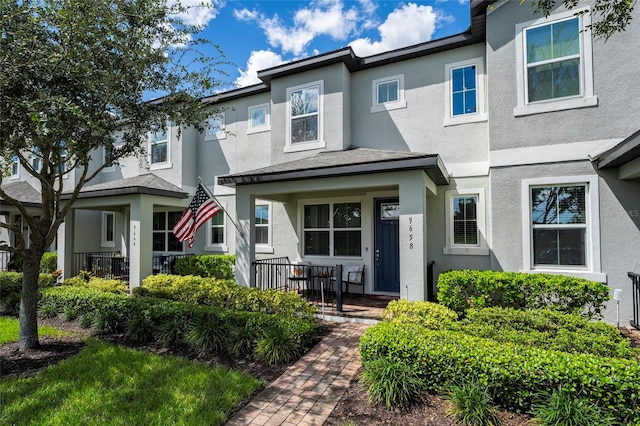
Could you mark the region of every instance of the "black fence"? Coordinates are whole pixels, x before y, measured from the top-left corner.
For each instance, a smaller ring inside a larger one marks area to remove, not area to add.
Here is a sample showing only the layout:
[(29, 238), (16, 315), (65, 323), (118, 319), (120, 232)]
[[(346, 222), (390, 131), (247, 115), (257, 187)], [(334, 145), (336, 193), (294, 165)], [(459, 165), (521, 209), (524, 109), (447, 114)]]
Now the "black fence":
[(256, 286), (264, 290), (271, 289), (282, 291), (293, 291), (311, 303), (326, 306), (335, 306), (337, 312), (342, 312), (342, 265), (315, 265), (303, 263), (291, 263), (287, 257), (257, 260), (253, 264), (255, 270)]
[(129, 258), (121, 256), (120, 252), (89, 252), (75, 253), (74, 258), (72, 274), (64, 274), (68, 277), (74, 276), (85, 273), (94, 276), (104, 278), (125, 280), (128, 281), (129, 277)]
[(175, 255), (174, 254), (170, 255), (158, 255), (152, 257), (152, 269), (154, 275), (159, 274), (175, 274), (175, 264), (178, 259), (185, 258), (194, 255), (192, 254), (179, 254)]
[(635, 329), (640, 329), (640, 274), (629, 272), (628, 275), (632, 281), (633, 308), (633, 319), (630, 323)]

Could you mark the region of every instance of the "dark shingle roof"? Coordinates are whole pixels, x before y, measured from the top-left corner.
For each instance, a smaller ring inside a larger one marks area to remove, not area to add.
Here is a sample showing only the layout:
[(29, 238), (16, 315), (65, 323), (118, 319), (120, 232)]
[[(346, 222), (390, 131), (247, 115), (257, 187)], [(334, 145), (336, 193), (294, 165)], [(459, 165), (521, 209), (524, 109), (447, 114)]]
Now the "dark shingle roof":
[(35, 188), (25, 181), (10, 181), (2, 184), (2, 190), (9, 196), (17, 200), (25, 206), (41, 206), (41, 195)]
[[(167, 196), (177, 198), (187, 198), (188, 194), (179, 187), (153, 174), (150, 173), (133, 177), (86, 186), (80, 191), (79, 198), (101, 197), (106, 196), (133, 194), (143, 194)], [(64, 199), (70, 198), (70, 193), (68, 192), (62, 195)]]
[(640, 130), (638, 130), (611, 149), (601, 154), (598, 158), (598, 162), (597, 164), (599, 169), (617, 167), (621, 166), (635, 159), (640, 158)]

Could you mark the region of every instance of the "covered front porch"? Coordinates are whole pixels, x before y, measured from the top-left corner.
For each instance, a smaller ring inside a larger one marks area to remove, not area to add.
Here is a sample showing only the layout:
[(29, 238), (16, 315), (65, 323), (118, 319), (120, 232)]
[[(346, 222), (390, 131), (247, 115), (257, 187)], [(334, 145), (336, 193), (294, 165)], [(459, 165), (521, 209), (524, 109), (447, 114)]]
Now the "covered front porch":
[[(381, 297), (399, 297), (410, 300), (427, 300), (433, 298), (434, 286), (427, 256), (427, 205), (429, 198), (437, 194), (437, 185), (448, 185), (448, 175), (438, 156), (414, 153), (352, 148), (347, 151), (323, 152), (309, 158), (218, 178), (218, 184), (235, 187), (238, 228), (236, 236), (236, 278), (239, 284), (249, 286), (262, 286), (261, 271), (264, 267), (257, 260), (255, 247), (256, 235), (255, 212), (256, 200), (265, 200), (282, 206), (280, 215), (274, 220), (284, 236), (275, 249), (275, 255), (291, 259), (292, 263), (323, 267), (352, 267), (361, 266), (365, 272), (360, 292)], [(287, 275), (283, 272), (270, 274), (273, 280)], [(318, 277), (310, 277), (312, 285)], [(336, 275), (332, 282), (339, 281)]]

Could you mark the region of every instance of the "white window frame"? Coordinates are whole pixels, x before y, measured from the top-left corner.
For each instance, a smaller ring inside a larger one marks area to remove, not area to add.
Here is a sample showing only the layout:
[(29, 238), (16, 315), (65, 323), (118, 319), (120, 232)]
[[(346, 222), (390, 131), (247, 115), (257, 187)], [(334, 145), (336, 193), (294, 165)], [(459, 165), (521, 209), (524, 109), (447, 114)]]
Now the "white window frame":
[[(563, 274), (602, 282), (606, 282), (606, 274), (601, 272), (600, 234), (599, 200), (598, 177), (593, 175), (581, 175), (577, 176), (525, 179), (521, 181), (522, 223), (523, 257), (523, 272), (537, 272)], [(573, 267), (565, 265), (560, 266), (546, 265), (533, 266), (533, 230), (531, 214), (531, 200), (530, 191), (532, 187), (551, 186), (576, 186), (585, 184), (586, 188), (585, 195), (586, 221), (585, 254), (586, 266), (577, 266)]]
[[(334, 200), (330, 201), (324, 200), (304, 200), (299, 203), (300, 210), (299, 223), (300, 234), (299, 241), (299, 251), (304, 258), (323, 258), (355, 260), (362, 259), (365, 251), (364, 238), (364, 234), (365, 226), (364, 217), (361, 217), (360, 228), (336, 228), (334, 225), (334, 216), (333, 214), (336, 204), (360, 204), (361, 213), (363, 208), (363, 200), (359, 199), (346, 199), (342, 200)], [(357, 230), (360, 231), (360, 245), (361, 252), (359, 256), (335, 255), (335, 233), (343, 231)], [(304, 208), (309, 205), (329, 205), (329, 227), (325, 228), (305, 228), (304, 223)], [(305, 231), (325, 231), (329, 232), (329, 254), (306, 254), (304, 246), (305, 235)]]
[[(218, 140), (222, 140), (227, 139), (226, 124), (226, 111), (222, 111), (213, 114), (208, 118), (206, 123), (205, 130), (205, 136), (204, 140), (207, 141)], [(215, 132), (210, 127), (210, 122), (215, 120), (218, 121), (220, 124)]]
[(167, 157), (165, 162), (152, 163), (151, 149), (154, 144), (152, 141), (153, 132), (148, 133), (148, 161), (151, 170), (154, 170), (170, 168), (172, 167), (171, 158), (172, 135), (173, 135), (172, 129), (169, 123), (168, 122), (166, 126), (166, 130), (167, 140), (166, 141)]
[(209, 219), (206, 224), (206, 241), (204, 249), (205, 251), (222, 252), (229, 252), (228, 244), (228, 240), (229, 234), (227, 228), (228, 219), (225, 216), (226, 204), (222, 203), (221, 207), (224, 209), (215, 216), (222, 216), (223, 220), (223, 224), (220, 226), (223, 231), (223, 243), (211, 244), (212, 236), (212, 231), (213, 223), (212, 225), (213, 218)]
[[(37, 154), (37, 148), (33, 147), (30, 152), (31, 152), (30, 157), (31, 162), (31, 166), (36, 172), (40, 172), (42, 168), (42, 159)], [(37, 168), (36, 165), (36, 161), (37, 163)]]
[(272, 229), (272, 219), (273, 215), (272, 210), (273, 206), (271, 202), (261, 201), (256, 201), (255, 207), (268, 207), (268, 215), (267, 219), (268, 221), (267, 225), (261, 225), (255, 224), (256, 229), (259, 227), (267, 227), (267, 236), (268, 236), (266, 244), (260, 244), (256, 243), (256, 252), (261, 253), (274, 253), (272, 242), (272, 238), (273, 234)]
[[(112, 162), (111, 166), (106, 167), (102, 169), (101, 173), (111, 173), (115, 171), (115, 166)], [(107, 164), (107, 151), (105, 146), (103, 146), (102, 149), (102, 158), (103, 164)], [(118, 147), (114, 147), (115, 150)]]
[[(248, 134), (263, 132), (271, 130), (270, 119), (270, 103), (262, 103), (264, 104), (253, 105), (248, 107), (247, 131), (245, 132)], [(259, 109), (265, 109), (265, 125), (252, 126), (252, 112)]]
[[(374, 113), (393, 110), (397, 109), (406, 108), (407, 104), (405, 99), (404, 80), (404, 74), (400, 74), (392, 76), (376, 79), (372, 81), (372, 104), (370, 112)], [(382, 84), (388, 83), (398, 81), (398, 98), (396, 101), (380, 102), (378, 96), (378, 87)]]
[[(116, 223), (116, 219), (115, 212), (111, 211), (103, 211), (102, 214), (101, 237), (101, 247), (110, 248), (115, 248)], [(113, 235), (111, 240), (108, 239), (107, 230), (108, 218), (111, 217), (113, 230), (112, 228)]]
[(19, 159), (17, 155), (13, 155), (11, 159), (10, 166), (11, 174), (9, 178), (11, 180), (16, 180), (20, 178), (20, 164)]
[[(326, 147), (326, 143), (324, 140), (324, 128), (323, 124), (324, 114), (324, 110), (323, 106), (324, 102), (324, 83), (323, 79), (318, 81), (312, 82), (288, 88), (286, 91), (286, 116), (287, 120), (286, 129), (286, 144), (284, 150), (285, 153), (290, 152), (297, 152), (315, 149), (321, 149)], [(317, 140), (292, 143), (291, 140), (292, 135), (291, 126), (292, 121), (290, 100), (292, 92), (313, 87), (318, 87), (318, 136)]]
[[(591, 23), (591, 16), (588, 7), (566, 12), (516, 25), (516, 58), (517, 80), (517, 106), (513, 109), (514, 116), (518, 116), (594, 106), (598, 104), (598, 97), (594, 94), (593, 75), (593, 57), (591, 32), (587, 28)], [(546, 26), (560, 20), (578, 19), (579, 24), (580, 50), (580, 94), (572, 97), (566, 97), (528, 103), (526, 50), (526, 30), (539, 26)]]
[[(460, 189), (449, 190), (445, 192), (445, 208), (447, 224), (445, 229), (446, 239), (446, 245), (443, 249), (443, 254), (448, 255), (468, 255), (485, 256), (490, 254), (487, 241), (488, 235), (486, 229), (486, 213), (485, 188), (466, 188)], [(477, 196), (478, 200), (476, 208), (476, 216), (478, 235), (478, 244), (474, 245), (455, 244), (454, 239), (454, 214), (453, 203), (454, 197), (466, 197)]]
[[(479, 57), (471, 59), (448, 64), (445, 65), (445, 113), (443, 121), (443, 126), (450, 126), (469, 123), (487, 121), (487, 115), (485, 107), (485, 82), (484, 57)], [(453, 116), (453, 89), (452, 74), (454, 70), (470, 66), (475, 66), (476, 72), (476, 112)]]

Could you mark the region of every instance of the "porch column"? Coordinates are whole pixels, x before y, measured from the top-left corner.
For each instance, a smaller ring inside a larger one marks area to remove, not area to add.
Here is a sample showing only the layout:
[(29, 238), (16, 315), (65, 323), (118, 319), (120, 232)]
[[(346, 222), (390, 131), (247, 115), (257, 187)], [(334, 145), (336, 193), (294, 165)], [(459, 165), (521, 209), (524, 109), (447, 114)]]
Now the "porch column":
[[(78, 271), (74, 269), (74, 247), (75, 209), (71, 209), (69, 213), (65, 217), (64, 221), (57, 230), (57, 242), (58, 246), (57, 251), (57, 268), (63, 271), (62, 279), (66, 279), (75, 275)], [(80, 264), (75, 266), (79, 268)]]
[(427, 218), (426, 211), (426, 177), (422, 171), (417, 170), (406, 173), (399, 183), (400, 220), (399, 224), (400, 264), (400, 298), (415, 301), (427, 300), (427, 278), (426, 255), (427, 251), (426, 242), (426, 222)]
[(130, 209), (130, 225), (129, 251), (129, 262), (130, 272), (129, 285), (131, 289), (141, 286), (143, 279), (152, 274), (152, 244), (153, 234), (152, 230), (153, 214), (153, 204), (148, 197), (141, 195), (131, 202)]
[(236, 240), (237, 244), (236, 251), (236, 260), (235, 275), (237, 283), (242, 286), (251, 287), (255, 287), (255, 272), (251, 262), (255, 260), (255, 198), (246, 187), (238, 186), (236, 189), (236, 214), (238, 225), (240, 229), (236, 231), (237, 235)]

